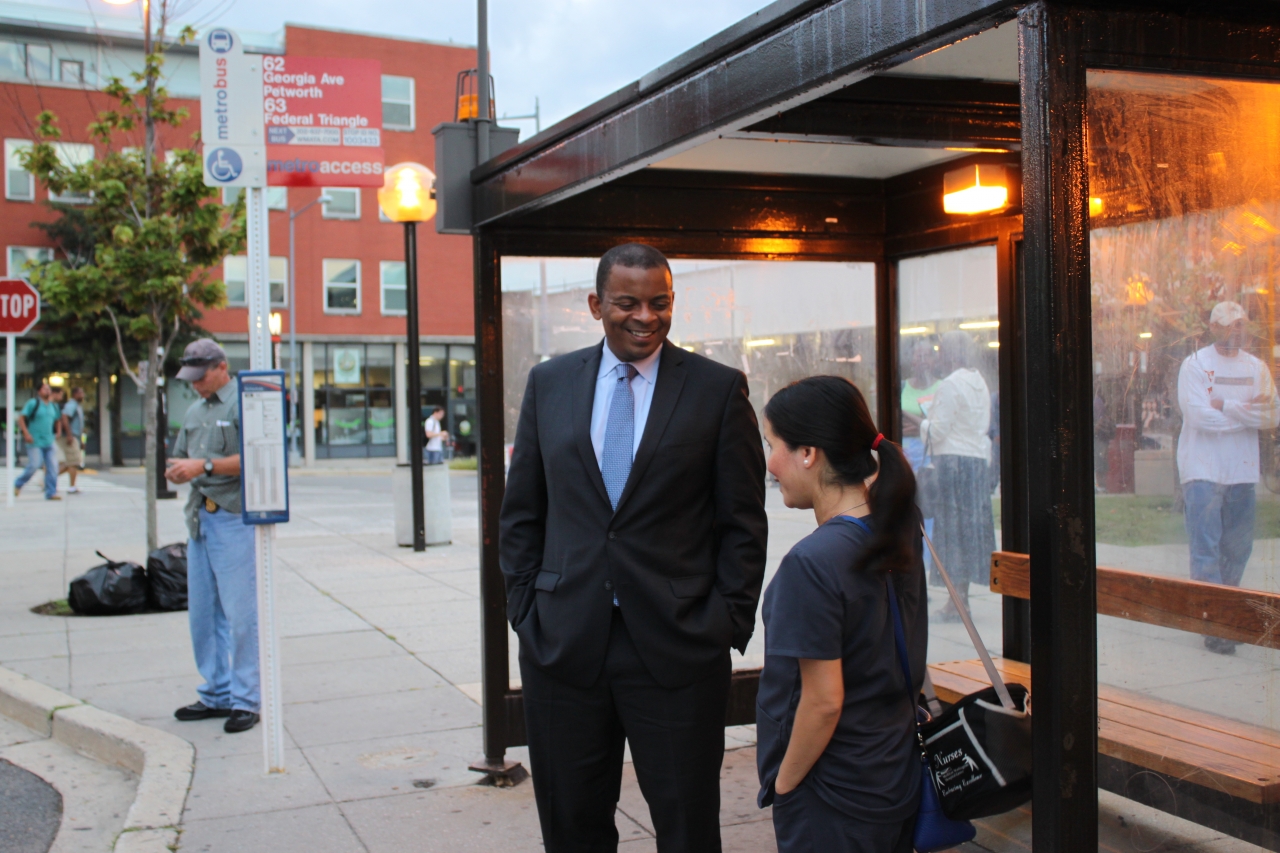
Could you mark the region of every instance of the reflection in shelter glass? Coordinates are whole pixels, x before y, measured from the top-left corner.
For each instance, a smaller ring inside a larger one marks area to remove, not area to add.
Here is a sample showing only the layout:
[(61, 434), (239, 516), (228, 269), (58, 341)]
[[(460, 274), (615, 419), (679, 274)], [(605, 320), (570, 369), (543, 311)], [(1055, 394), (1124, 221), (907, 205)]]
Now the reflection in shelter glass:
[[(999, 649), (1002, 633), (1001, 599), (989, 587), (990, 555), (998, 546), (999, 445), (998, 290), (996, 245), (982, 245), (906, 258), (898, 262), (900, 412), (904, 451), (920, 482), (931, 484), (918, 497), (926, 530), (963, 603), (967, 605), (987, 646)], [(972, 647), (933, 558), (925, 551), (931, 594), (929, 661), (940, 662), (972, 657)]]
[[(1280, 411), (1275, 389), (1277, 268), (1280, 231), (1280, 85), (1229, 79), (1092, 70), (1087, 76), (1094, 387), (1093, 412), (1099, 612), (1098, 631), (1101, 787), (1238, 836), (1241, 830), (1222, 823), (1256, 803), (1272, 802), (1280, 763), (1280, 715), (1275, 628), (1280, 621), (1280, 475), (1277, 433)], [(1143, 748), (1131, 729), (1156, 717), (1161, 736)]]
[[(751, 401), (759, 417), (770, 396), (791, 382), (816, 373), (847, 376), (865, 395), (874, 418), (876, 410), (875, 264), (869, 263), (671, 260), (675, 297), (670, 342), (741, 371), (747, 376)], [(601, 324), (590, 316), (586, 297), (594, 291), (597, 258), (502, 258), (505, 434), (509, 454), (529, 370), (540, 361), (599, 343), (604, 338)], [(786, 509), (774, 484), (767, 491), (770, 525), (765, 586), (783, 555), (814, 528), (813, 512)], [(763, 631), (758, 627), (745, 655), (732, 654), (736, 669), (763, 665)]]

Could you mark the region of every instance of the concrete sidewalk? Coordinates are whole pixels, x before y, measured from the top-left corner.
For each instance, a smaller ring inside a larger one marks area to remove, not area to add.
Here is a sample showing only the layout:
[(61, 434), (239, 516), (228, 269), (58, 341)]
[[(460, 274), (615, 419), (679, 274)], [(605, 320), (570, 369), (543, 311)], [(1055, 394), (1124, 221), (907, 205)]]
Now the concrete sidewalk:
[[(281, 629), (287, 774), (265, 776), (260, 731), (226, 736), (219, 720), (178, 724), (171, 712), (194, 700), (197, 683), (184, 613), (98, 618), (36, 616), (28, 608), (66, 594), (68, 580), (99, 561), (95, 549), (117, 560), (143, 558), (142, 473), (120, 470), (81, 478), (83, 493), (50, 504), (28, 489), (12, 511), (0, 512), (0, 664), (114, 713), (178, 734), (196, 746), (196, 767), (179, 842), (182, 851), (305, 851), (311, 853), (502, 850), (542, 851), (531, 783), (504, 790), (480, 786), (466, 765), (481, 756), (480, 671), (476, 474), (452, 473), (454, 543), (419, 554), (394, 545), (389, 467), (386, 473), (335, 471), (299, 477), (292, 482), (293, 521), (278, 528), (278, 610)], [(726, 732), (722, 819), (726, 851), (775, 851), (769, 811), (755, 808), (754, 731), (741, 727)], [(1232, 849), (1235, 843), (1105, 794), (1103, 832), (1118, 849), (1135, 841), (1177, 837), (1180, 850)], [(623, 851), (655, 851), (649, 814), (628, 765), (618, 819)], [(770, 574), (789, 546), (813, 527), (812, 514), (787, 510), (770, 489)], [(984, 823), (974, 850), (1029, 850), (1030, 816), (1021, 811)], [(932, 661), (974, 656), (961, 626), (935, 627), (930, 652)], [(999, 637), (1000, 605), (995, 595), (974, 592), (974, 615), (984, 635)], [(182, 496), (160, 504), (161, 542), (183, 541)], [(760, 664), (761, 631), (745, 656), (737, 665)], [(525, 761), (522, 748), (510, 756)]]
[[(182, 851), (285, 850), (327, 851), (482, 850), (542, 850), (530, 784), (501, 790), (477, 785), (478, 776), (465, 768), (481, 755), (480, 667), (475, 473), (454, 473), (454, 543), (419, 554), (394, 546), (388, 471), (387, 476), (343, 472), (299, 478), (293, 483), (294, 521), (278, 528), (278, 609), (281, 632), (288, 772), (280, 777), (263, 775), (261, 731), (226, 736), (218, 720), (178, 724), (172, 710), (193, 700), (197, 683), (184, 612), (109, 618), (45, 617), (29, 613), (31, 605), (65, 596), (68, 580), (99, 561), (95, 549), (117, 560), (143, 557), (141, 475), (119, 472), (81, 478), (83, 492), (53, 504), (25, 494), (12, 512), (0, 514), (0, 664), (117, 714), (178, 734), (197, 746), (196, 770), (184, 820)], [(730, 850), (773, 849), (768, 813), (754, 807), (754, 757), (748, 729), (729, 739), (739, 749), (726, 760), (725, 836)], [(647, 810), (628, 766), (619, 826), (627, 851), (654, 849)], [(183, 540), (182, 497), (160, 504), (161, 542)]]

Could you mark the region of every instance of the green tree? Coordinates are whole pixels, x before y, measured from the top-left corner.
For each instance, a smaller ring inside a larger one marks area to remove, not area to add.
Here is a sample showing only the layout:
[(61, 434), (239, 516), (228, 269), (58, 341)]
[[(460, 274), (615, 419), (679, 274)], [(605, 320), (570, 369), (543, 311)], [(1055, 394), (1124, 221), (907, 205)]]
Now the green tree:
[[(45, 300), (60, 316), (74, 318), (90, 327), (104, 317), (109, 321), (122, 371), (144, 391), (147, 550), (158, 547), (155, 505), (158, 379), (165, 358), (183, 330), (197, 323), (204, 307), (218, 307), (226, 301), (222, 282), (209, 277), (208, 270), (245, 245), (243, 207), (229, 208), (218, 203), (218, 190), (204, 186), (200, 156), (192, 149), (171, 149), (166, 158), (157, 150), (156, 127), (180, 127), (187, 111), (169, 109), (162, 81), (165, 18), (162, 13), (158, 35), (141, 71), (132, 74), (133, 87), (113, 77), (103, 91), (117, 102), (87, 128), (104, 152), (93, 161), (70, 167), (59, 159), (56, 144), (61, 135), (56, 116), (47, 110), (38, 116), (39, 141), (23, 154), (23, 166), (56, 193), (84, 196), (83, 224), (93, 236), (91, 259), (79, 264), (46, 263), (33, 270), (31, 278)], [(137, 128), (145, 133), (141, 151), (122, 145)], [(134, 366), (128, 342), (141, 345), (143, 359)], [(194, 37), (194, 30), (184, 28), (179, 43)]]

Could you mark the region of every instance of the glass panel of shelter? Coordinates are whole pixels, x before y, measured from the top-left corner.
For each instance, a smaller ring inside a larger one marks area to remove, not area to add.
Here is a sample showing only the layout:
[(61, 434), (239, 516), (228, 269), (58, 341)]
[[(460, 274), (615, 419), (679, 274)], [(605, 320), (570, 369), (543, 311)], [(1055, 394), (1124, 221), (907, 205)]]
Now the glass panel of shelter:
[[(837, 374), (852, 380), (863, 393), (876, 417), (876, 265), (869, 263), (672, 259), (675, 299), (670, 341), (686, 349), (743, 371), (748, 377), (751, 399), (759, 418), (769, 397), (789, 382), (814, 374)], [(603, 336), (599, 322), (591, 319), (586, 296), (594, 290), (597, 258), (540, 258), (507, 256), (502, 259), (505, 439), (508, 459), (529, 370), (540, 361), (600, 342)], [(770, 483), (766, 503), (771, 518), (765, 585), (788, 549), (815, 528), (811, 511), (790, 510), (783, 505), (776, 484)], [(735, 669), (757, 668), (763, 664), (763, 632), (758, 626), (745, 656), (733, 653)], [(511, 677), (519, 681), (512, 633)]]
[[(990, 554), (999, 546), (999, 372), (997, 246), (981, 245), (932, 253), (898, 260), (900, 415), (904, 450), (920, 481), (934, 484), (920, 492), (926, 531), (989, 649), (999, 651), (1002, 631), (1002, 598), (989, 589)], [(976, 654), (936, 566), (926, 549), (931, 604), (929, 658), (930, 663), (974, 658)]]
[[(1280, 661), (1274, 629), (1280, 622), (1280, 406), (1274, 380), (1277, 345), (1276, 291), (1280, 259), (1280, 84), (1225, 78), (1094, 70), (1087, 77), (1094, 380), (1094, 456), (1099, 597), (1098, 643), (1099, 711), (1104, 734), (1124, 704), (1167, 716), (1165, 753), (1236, 748), (1223, 764), (1251, 785), (1274, 780), (1280, 767)], [(1103, 785), (1138, 800), (1204, 821), (1211, 810), (1186, 808), (1187, 803), (1212, 802), (1219, 814), (1241, 808), (1209, 770), (1191, 773), (1100, 761)], [(1141, 585), (1141, 616), (1122, 600)], [(1176, 733), (1190, 720), (1191, 745)]]

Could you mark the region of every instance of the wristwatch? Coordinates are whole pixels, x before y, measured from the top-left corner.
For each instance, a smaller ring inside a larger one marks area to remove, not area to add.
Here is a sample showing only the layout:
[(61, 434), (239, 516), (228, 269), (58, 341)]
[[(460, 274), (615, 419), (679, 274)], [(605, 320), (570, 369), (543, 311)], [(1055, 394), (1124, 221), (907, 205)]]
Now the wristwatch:
[(214, 470), (213, 463), (211, 459), (206, 459), (204, 462), (203, 468), (205, 475), (212, 475)]

